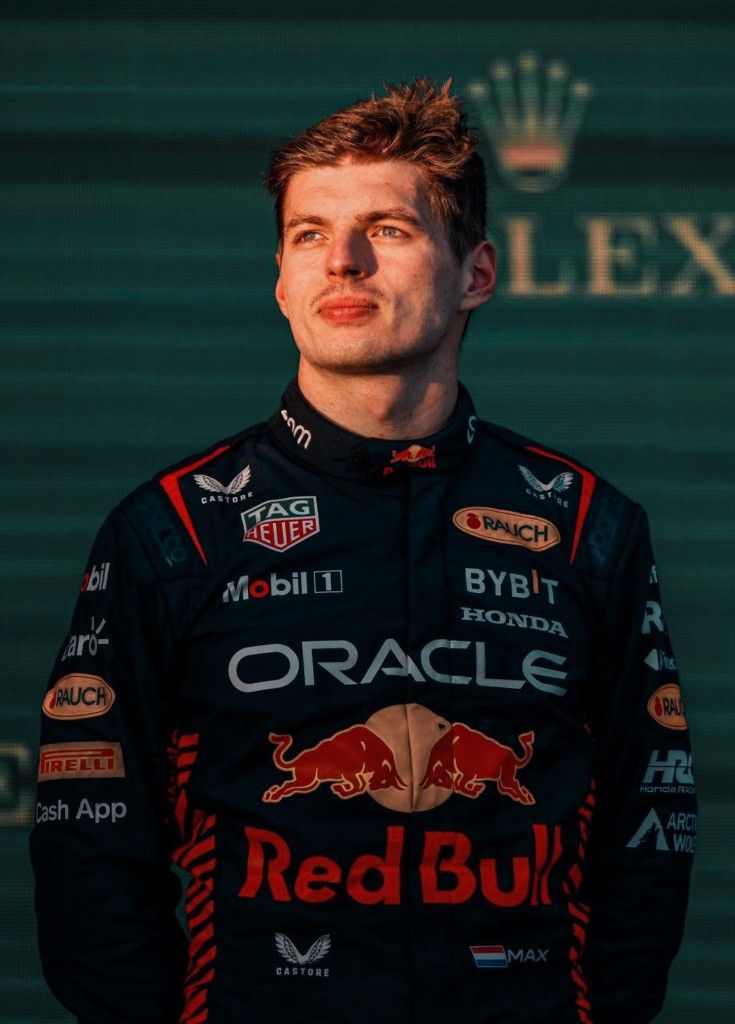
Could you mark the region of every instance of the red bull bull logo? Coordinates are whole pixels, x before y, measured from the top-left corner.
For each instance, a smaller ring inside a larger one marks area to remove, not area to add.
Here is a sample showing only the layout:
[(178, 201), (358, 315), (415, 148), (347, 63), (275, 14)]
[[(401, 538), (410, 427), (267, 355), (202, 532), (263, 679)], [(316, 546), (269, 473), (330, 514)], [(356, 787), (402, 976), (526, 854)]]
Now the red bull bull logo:
[(272, 757), (276, 766), (291, 773), (291, 779), (280, 785), (273, 785), (263, 795), (264, 802), (277, 802), (296, 793), (313, 792), (321, 783), (330, 782), (331, 791), (340, 798), (347, 799), (368, 791), (390, 788), (405, 789), (407, 785), (398, 773), (391, 748), (375, 733), (363, 725), (354, 725), (322, 740), (317, 745), (302, 752), (288, 762), (282, 755), (293, 743), (291, 735), (269, 734), (269, 740), (277, 745)]
[(534, 794), (517, 779), (517, 773), (529, 763), (533, 754), (534, 732), (524, 732), (517, 738), (522, 751), (518, 755), (511, 747), (461, 722), (451, 723), (418, 704), (390, 706), (375, 713), (366, 723), (348, 727), (287, 759), (284, 755), (293, 745), (293, 736), (271, 732), (268, 737), (275, 746), (273, 758), (275, 766), (291, 775), (285, 782), (271, 785), (262, 796), (263, 802), (274, 803), (297, 794), (313, 793), (321, 784), (328, 784), (332, 793), (343, 800), (367, 793), (387, 808), (408, 812), (431, 809), (455, 794), (475, 799), (485, 791), (487, 782), (493, 782), (499, 794), (526, 805), (535, 804)]
[(521, 785), (515, 774), (531, 760), (533, 751), (534, 731), (529, 731), (517, 737), (524, 751), (519, 758), (511, 748), (484, 734), (461, 723), (454, 723), (451, 728), (434, 746), (429, 756), (429, 763), (421, 784), (422, 788), (436, 785), (475, 799), (486, 789), (485, 781), (496, 782), (498, 792), (520, 803), (531, 805), (535, 803), (535, 799), (528, 789)]
[(436, 468), (436, 444), (429, 448), (415, 443), (400, 451), (392, 450), (391, 464), (402, 463), (422, 469)]

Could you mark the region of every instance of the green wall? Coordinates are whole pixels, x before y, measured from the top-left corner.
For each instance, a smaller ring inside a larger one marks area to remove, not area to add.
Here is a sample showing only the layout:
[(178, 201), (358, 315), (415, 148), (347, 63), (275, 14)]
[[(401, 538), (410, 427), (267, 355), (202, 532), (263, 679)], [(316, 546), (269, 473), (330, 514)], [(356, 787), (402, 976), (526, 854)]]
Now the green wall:
[[(269, 153), (284, 137), (390, 81), (452, 76), (482, 134), (489, 175), (491, 227), (503, 267), (497, 297), (473, 317), (461, 372), (483, 415), (586, 461), (648, 508), (694, 739), (703, 818), (687, 935), (674, 969), (663, 1024), (728, 1024), (733, 1019), (735, 942), (732, 769), (733, 565), (735, 226), (735, 87), (732, 74), (735, 32), (731, 3), (520, 3), (465, 0), (450, 17), (447, 2), (263, 2), (149, 3), (0, 3), (0, 294), (5, 387), (1, 407), (3, 560), (0, 753), (0, 1018), (8, 1024), (70, 1021), (44, 989), (36, 956), (26, 842), (32, 807), (38, 709), (51, 661), (64, 634), (93, 533), (110, 506), (154, 470), (270, 414), (296, 364), (288, 330), (272, 300), (274, 231), (262, 180)], [(555, 86), (563, 121), (573, 82), (580, 121), (575, 133), (510, 138), (512, 104), (521, 127), (538, 92), (542, 115)], [(549, 142), (565, 171), (555, 177), (541, 159)], [(506, 82), (511, 104), (501, 125), (498, 86)], [(518, 171), (524, 153), (537, 168), (530, 181)]]

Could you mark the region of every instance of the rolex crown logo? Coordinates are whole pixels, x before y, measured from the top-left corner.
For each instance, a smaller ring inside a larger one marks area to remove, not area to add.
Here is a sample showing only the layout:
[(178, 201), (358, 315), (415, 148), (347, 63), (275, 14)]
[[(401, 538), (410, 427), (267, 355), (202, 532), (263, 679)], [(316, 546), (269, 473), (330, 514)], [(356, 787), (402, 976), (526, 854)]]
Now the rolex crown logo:
[(478, 106), (481, 125), (494, 150), (502, 177), (512, 186), (521, 191), (538, 193), (547, 191), (558, 185), (567, 170), (573, 143), (580, 125), (584, 108), (592, 90), (588, 83), (580, 81), (568, 82), (568, 69), (562, 61), (550, 61), (543, 72), (538, 56), (530, 52), (519, 55), (515, 68), (508, 60), (498, 60), (489, 66), (490, 81), (476, 80), (469, 83), (468, 93)]

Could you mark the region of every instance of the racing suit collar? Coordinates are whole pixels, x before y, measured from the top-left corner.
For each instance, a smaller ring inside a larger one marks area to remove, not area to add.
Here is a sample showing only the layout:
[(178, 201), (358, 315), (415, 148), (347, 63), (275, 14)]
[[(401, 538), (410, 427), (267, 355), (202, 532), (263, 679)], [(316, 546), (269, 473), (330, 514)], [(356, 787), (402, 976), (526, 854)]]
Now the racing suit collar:
[(444, 472), (454, 470), (463, 459), (475, 436), (477, 422), (473, 403), (467, 390), (459, 383), (458, 399), (448, 425), (440, 431), (427, 437), (401, 440), (362, 437), (339, 426), (326, 418), (306, 400), (294, 379), (284, 393), (280, 409), (268, 420), (268, 429), (278, 446), (291, 457), (304, 464), (346, 479), (388, 481), (409, 473)]

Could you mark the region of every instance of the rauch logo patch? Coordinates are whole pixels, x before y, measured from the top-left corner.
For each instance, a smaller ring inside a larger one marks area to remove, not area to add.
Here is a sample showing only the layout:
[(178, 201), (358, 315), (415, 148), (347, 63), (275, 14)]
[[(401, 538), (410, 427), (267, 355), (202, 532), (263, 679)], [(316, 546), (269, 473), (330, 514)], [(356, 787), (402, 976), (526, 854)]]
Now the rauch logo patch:
[(559, 544), (561, 536), (556, 526), (546, 519), (513, 511), (488, 507), (465, 507), (455, 512), (452, 518), (454, 525), (459, 529), (482, 540), (504, 544), (519, 545), (535, 551), (542, 551)]
[(671, 683), (659, 687), (648, 700), (647, 709), (652, 718), (659, 724), (670, 729), (680, 731), (688, 729), (685, 717), (679, 684)]
[(59, 719), (78, 719), (95, 717), (107, 713), (115, 701), (115, 693), (111, 686), (101, 677), (84, 673), (73, 673), (65, 676), (56, 682), (46, 695), (42, 705), (43, 713), (49, 717)]

